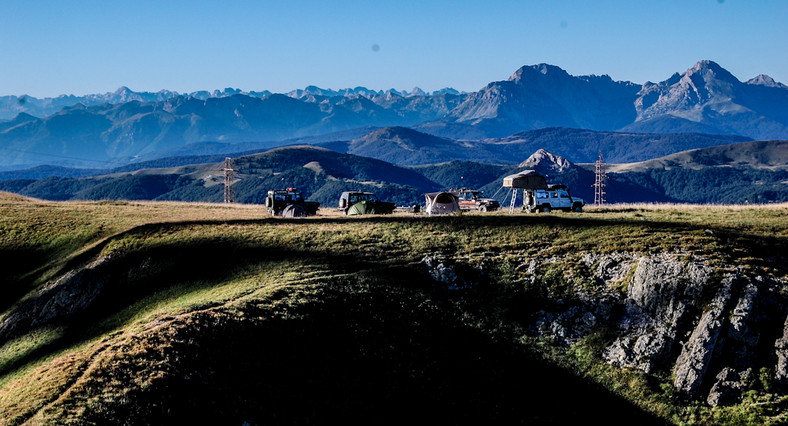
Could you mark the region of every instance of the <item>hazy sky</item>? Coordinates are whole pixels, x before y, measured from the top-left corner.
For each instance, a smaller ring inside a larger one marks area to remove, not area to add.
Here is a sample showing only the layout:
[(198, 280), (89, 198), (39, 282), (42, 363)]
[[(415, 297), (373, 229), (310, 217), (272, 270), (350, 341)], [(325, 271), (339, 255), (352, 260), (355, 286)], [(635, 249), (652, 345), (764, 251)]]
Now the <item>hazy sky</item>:
[(683, 72), (700, 59), (712, 59), (744, 81), (763, 72), (788, 85), (788, 0), (746, 0), (474, 1), (324, 1), (78, 0), (0, 0), (0, 95), (30, 95), (38, 97), (111, 92), (124, 85), (136, 91), (174, 90), (180, 92), (233, 88), (282, 92), (311, 85), (334, 89), (363, 86), (373, 89), (411, 89), (416, 86), (428, 91), (448, 87), (475, 92), (489, 82), (506, 79), (521, 66), (542, 63), (557, 65), (574, 75), (601, 74), (638, 83), (666, 80), (673, 72)]

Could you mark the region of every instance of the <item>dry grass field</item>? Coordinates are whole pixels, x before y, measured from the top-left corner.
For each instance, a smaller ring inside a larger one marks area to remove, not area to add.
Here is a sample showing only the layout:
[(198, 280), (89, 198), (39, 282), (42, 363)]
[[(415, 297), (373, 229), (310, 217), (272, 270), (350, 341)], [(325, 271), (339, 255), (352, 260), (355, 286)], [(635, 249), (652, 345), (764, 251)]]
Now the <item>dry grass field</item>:
[[(528, 346), (511, 334), (517, 327), (497, 317), (503, 295), (523, 285), (521, 263), (529, 259), (573, 259), (581, 253), (682, 252), (699, 255), (721, 267), (732, 264), (786, 280), (787, 268), (768, 259), (788, 249), (788, 204), (756, 206), (616, 205), (588, 209), (582, 213), (467, 213), (446, 218), (402, 213), (384, 216), (346, 217), (334, 209), (321, 209), (316, 217), (294, 219), (270, 218), (263, 206), (144, 202), (48, 202), (0, 193), (0, 275), (4, 297), (0, 306), (0, 324), (10, 322), (73, 271), (99, 275), (101, 284), (90, 303), (74, 299), (36, 321), (0, 330), (0, 424), (146, 422), (197, 419), (203, 403), (217, 415), (210, 420), (277, 422), (265, 413), (288, 413), (285, 424), (343, 418), (337, 412), (348, 409), (356, 418), (381, 419), (377, 410), (392, 409), (380, 401), (409, 405), (415, 396), (453, 414), (430, 420), (457, 422), (486, 419), (536, 421), (555, 415), (566, 421), (603, 417), (593, 407), (603, 402), (619, 412), (613, 419), (640, 418), (643, 422), (712, 423), (719, 418), (770, 421), (768, 410), (756, 415), (746, 411), (769, 403), (765, 396), (752, 399), (751, 405), (715, 410), (673, 402), (650, 377), (613, 371), (579, 353), (545, 346)], [(424, 256), (439, 256), (467, 265), (469, 275), (483, 270), (490, 289), (457, 294), (435, 289), (422, 267)], [(556, 377), (562, 388), (541, 387), (508, 394), (508, 377), (519, 380), (541, 373)], [(573, 399), (578, 415), (559, 413), (567, 401), (547, 398), (553, 392), (580, 399), (583, 392), (599, 396), (584, 402)], [(349, 399), (334, 400), (334, 407), (316, 401), (347, 391)], [(209, 397), (194, 391), (218, 383), (217, 394)], [(407, 359), (395, 350), (411, 346), (421, 350)], [(380, 387), (359, 381), (362, 374), (376, 376)], [(252, 410), (242, 402), (244, 392), (260, 406)], [(305, 409), (294, 402), (296, 395), (315, 405)], [(477, 361), (450, 355), (470, 350)], [(525, 398), (530, 411), (524, 413), (514, 399)], [(409, 421), (407, 408), (390, 419)], [(477, 360), (495, 359), (498, 367)], [(475, 342), (473, 350), (461, 342)]]

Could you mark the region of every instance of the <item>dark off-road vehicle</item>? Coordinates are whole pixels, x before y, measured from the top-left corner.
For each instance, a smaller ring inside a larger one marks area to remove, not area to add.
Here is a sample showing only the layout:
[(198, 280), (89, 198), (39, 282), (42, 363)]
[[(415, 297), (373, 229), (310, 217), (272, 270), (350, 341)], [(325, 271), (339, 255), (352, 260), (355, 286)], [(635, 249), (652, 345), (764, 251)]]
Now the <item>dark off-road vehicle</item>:
[(289, 188), (282, 190), (269, 190), (266, 199), (266, 206), (270, 215), (274, 216), (295, 217), (302, 217), (310, 215), (315, 215), (320, 205), (318, 202), (310, 201), (304, 201), (302, 193), (293, 188)]
[(497, 200), (490, 198), (486, 198), (480, 191), (463, 188), (461, 189), (453, 189), (449, 192), (455, 193), (458, 197), (458, 202), (460, 210), (466, 211), (475, 210), (483, 212), (499, 210), (500, 204)]
[(353, 191), (346, 191), (341, 194), (339, 201), (339, 208), (347, 215), (382, 214), (389, 214), (393, 212), (396, 207), (395, 203), (386, 202), (379, 200), (375, 194), (369, 192)]

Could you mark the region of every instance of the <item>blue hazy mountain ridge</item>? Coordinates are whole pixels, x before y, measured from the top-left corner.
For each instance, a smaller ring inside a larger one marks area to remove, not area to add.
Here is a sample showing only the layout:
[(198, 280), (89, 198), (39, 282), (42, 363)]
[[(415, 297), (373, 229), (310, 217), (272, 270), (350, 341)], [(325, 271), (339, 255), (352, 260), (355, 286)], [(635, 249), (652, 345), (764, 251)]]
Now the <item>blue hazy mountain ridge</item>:
[(12, 120), (0, 122), (0, 149), (4, 149), (0, 166), (52, 163), (96, 167), (96, 162), (129, 162), (135, 159), (162, 155), (189, 144), (205, 142), (231, 143), (261, 141), (285, 141), (289, 139), (384, 125), (413, 125), (442, 116), (459, 101), (461, 95), (445, 94), (407, 98), (390, 96), (380, 101), (386, 108), (363, 96), (324, 98), (314, 97), (306, 101), (280, 94), (274, 94), (260, 98), (237, 94), (232, 96), (202, 100), (179, 95), (162, 102), (146, 102), (134, 101), (117, 104), (103, 104), (89, 107), (79, 104), (42, 119), (23, 113)]
[[(373, 158), (400, 165), (420, 165), (462, 160), (488, 164), (513, 165), (540, 149), (545, 149), (578, 163), (594, 162), (600, 152), (604, 152), (607, 161), (620, 163), (642, 161), (685, 150), (749, 141), (748, 138), (731, 135), (676, 134), (638, 134), (563, 128), (551, 128), (526, 131), (504, 138), (478, 141), (443, 138), (402, 127), (378, 128), (365, 128), (333, 133), (326, 135), (291, 139), (283, 142), (284, 145), (315, 145), (335, 151)], [(235, 157), (250, 155), (274, 147), (276, 143), (205, 143), (189, 144), (169, 151), (169, 157), (156, 157), (117, 167), (85, 170), (80, 168), (44, 167), (39, 166), (23, 169), (0, 171), (0, 180), (41, 178), (45, 170), (58, 177), (74, 177), (128, 172), (148, 168), (175, 167), (191, 164), (222, 161), (226, 156)]]
[[(270, 147), (285, 140), (367, 127), (406, 126), (449, 139), (485, 140), (491, 138), (504, 138), (523, 131), (552, 127), (639, 133), (682, 133), (732, 134), (754, 139), (788, 139), (788, 87), (763, 74), (743, 83), (713, 61), (701, 61), (681, 75), (677, 73), (663, 82), (642, 84), (614, 81), (608, 76), (573, 76), (558, 67), (544, 64), (521, 67), (508, 80), (491, 83), (475, 93), (461, 93), (448, 89), (428, 95), (416, 89), (410, 92), (376, 91), (363, 88), (334, 91), (311, 87), (288, 95), (227, 89), (210, 94), (198, 92), (191, 96), (165, 91), (140, 95), (125, 88), (106, 98), (96, 95), (41, 118), (23, 111), (10, 120), (0, 121), (0, 167), (52, 164), (64, 166), (101, 167), (101, 162), (124, 164), (138, 159), (160, 157), (190, 144), (209, 142), (233, 143), (264, 142)], [(61, 97), (50, 103), (76, 101), (77, 97)], [(111, 99), (99, 104), (91, 104), (95, 99)], [(701, 146), (680, 146), (678, 151)], [(34, 105), (31, 98), (20, 105)]]
[[(468, 187), (480, 189), (503, 200), (511, 195), (501, 188), (504, 176), (526, 169), (534, 169), (546, 176), (549, 182), (569, 185), (573, 194), (589, 202), (593, 200), (594, 173), (588, 164), (578, 164), (541, 148), (516, 164), (491, 164), (457, 160), (434, 164), (403, 167), (379, 160), (310, 146), (292, 146), (272, 149), (263, 153), (240, 156), (233, 160), (239, 179), (234, 185), (239, 202), (262, 204), (268, 189), (293, 186), (330, 209), (342, 191), (353, 189), (368, 190), (401, 205), (420, 203), (424, 192), (453, 187)], [(607, 188), (609, 202), (767, 203), (788, 201), (788, 141), (752, 141), (686, 151), (638, 163), (610, 164)], [(56, 200), (84, 199), (89, 200), (167, 200), (220, 202), (223, 194), (223, 164), (221, 156), (192, 158), (197, 164), (174, 167), (168, 164), (155, 168), (125, 171), (115, 170), (111, 173), (92, 177), (50, 177), (35, 179), (0, 180), (0, 191), (9, 191), (32, 197)]]
[[(87, 106), (101, 105), (106, 103), (116, 104), (134, 101), (145, 102), (162, 102), (175, 97), (181, 96), (204, 100), (211, 98), (221, 98), (240, 94), (261, 99), (272, 94), (269, 90), (255, 91), (245, 91), (236, 88), (208, 91), (204, 90), (181, 94), (175, 91), (163, 90), (156, 92), (136, 92), (124, 86), (115, 91), (102, 94), (91, 94), (82, 96), (64, 95), (52, 98), (40, 98), (24, 95), (10, 95), (0, 96), (0, 120), (10, 119), (22, 113), (42, 118), (53, 114), (64, 108), (80, 104)], [(350, 88), (338, 90), (324, 89), (314, 86), (308, 86), (304, 89), (293, 90), (287, 93), (289, 97), (305, 100), (311, 96), (330, 97), (342, 97), (359, 95), (369, 97), (393, 95), (403, 97), (426, 95), (421, 89), (415, 88), (411, 91), (399, 91), (392, 89), (385, 91), (377, 91), (361, 87)], [(443, 89), (432, 92), (431, 96), (444, 94), (459, 95), (459, 91), (448, 87)]]
[(489, 136), (503, 137), (522, 130), (555, 126), (582, 128), (594, 130), (636, 130), (640, 132), (672, 132), (677, 129), (668, 124), (676, 124), (681, 132), (737, 134), (757, 139), (788, 139), (788, 88), (762, 75), (743, 83), (713, 61), (701, 61), (681, 75), (677, 74), (662, 82), (639, 85), (628, 82), (615, 82), (607, 76), (588, 76), (574, 77), (557, 67), (544, 64), (522, 67), (507, 80), (492, 83), (470, 96), (450, 114), (450, 120), (483, 128)]
[(657, 84), (646, 83), (639, 93), (635, 105), (638, 117), (637, 126), (640, 131), (649, 130), (648, 121), (667, 116), (671, 116), (719, 129), (718, 133), (728, 133), (746, 135), (756, 139), (788, 139), (788, 88), (767, 76), (761, 75), (743, 83), (722, 67), (711, 61), (701, 61), (680, 76), (675, 75), (670, 79)]
[(591, 76), (573, 77), (560, 68), (545, 64), (523, 67), (513, 74), (509, 80), (491, 83), (480, 91), (470, 95), (466, 101), (452, 112), (450, 118), (454, 121), (471, 124), (486, 130), (489, 135), (499, 137), (507, 136), (519, 131), (547, 127), (569, 127), (596, 130), (615, 130), (631, 123), (637, 118), (632, 102), (640, 88), (637, 84), (626, 82), (615, 82), (608, 76)]
[[(232, 161), (239, 180), (234, 184), (238, 202), (263, 204), (267, 190), (294, 186), (325, 205), (335, 203), (342, 191), (352, 188), (374, 191), (380, 196), (402, 204), (407, 204), (419, 199), (423, 193), (441, 189), (438, 185), (415, 171), (371, 158), (339, 153), (323, 148), (308, 146), (277, 147), (265, 152), (237, 157)], [(183, 166), (145, 169), (128, 172), (114, 171), (110, 174), (81, 178), (48, 177), (41, 179), (21, 179), (0, 181), (0, 189), (52, 200), (86, 199), (91, 200), (111, 199), (199, 201), (221, 202), (223, 194), (223, 162), (213, 157), (214, 163), (191, 164)]]
[(600, 152), (604, 153), (606, 160), (613, 162), (631, 162), (642, 161), (690, 149), (749, 141), (749, 138), (733, 135), (675, 134), (644, 134), (596, 131), (556, 127), (525, 131), (507, 137), (481, 140), (458, 140), (436, 136), (401, 127), (380, 128), (352, 141), (323, 143), (319, 145), (338, 151), (374, 158), (401, 165), (418, 165), (461, 160), (466, 160), (494, 164), (516, 164), (537, 150), (544, 149), (579, 163), (596, 161)]

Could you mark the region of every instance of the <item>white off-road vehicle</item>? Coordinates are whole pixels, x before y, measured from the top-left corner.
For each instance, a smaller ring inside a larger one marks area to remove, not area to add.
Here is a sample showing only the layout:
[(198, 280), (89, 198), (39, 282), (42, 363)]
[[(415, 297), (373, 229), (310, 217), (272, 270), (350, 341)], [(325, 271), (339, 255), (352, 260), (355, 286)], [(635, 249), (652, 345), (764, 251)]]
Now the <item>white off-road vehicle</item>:
[(523, 208), (528, 212), (549, 212), (553, 210), (573, 211), (578, 212), (582, 211), (585, 202), (580, 198), (571, 196), (565, 185), (548, 185), (547, 189), (526, 190), (525, 200)]

